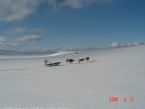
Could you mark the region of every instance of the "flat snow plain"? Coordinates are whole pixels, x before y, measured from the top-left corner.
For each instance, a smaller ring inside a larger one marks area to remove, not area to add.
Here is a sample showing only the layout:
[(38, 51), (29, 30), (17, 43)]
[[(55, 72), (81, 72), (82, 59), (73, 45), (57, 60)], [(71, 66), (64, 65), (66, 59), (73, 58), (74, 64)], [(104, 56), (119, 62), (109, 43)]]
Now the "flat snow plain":
[[(19, 57), (15, 57), (11, 56), (8, 57), (0, 56), (0, 108), (5, 108), (9, 107), (14, 108), (20, 107), (19, 108), (25, 107), (30, 108), (34, 107), (41, 108), (54, 108), (85, 109), (141, 109), (145, 108), (145, 46), (137, 46), (135, 47), (127, 47), (123, 48), (113, 49), (94, 51), (87, 51), (79, 52), (78, 54), (72, 53), (61, 55), (48, 56), (28, 57), (23, 56)], [(88, 62), (79, 63), (76, 61), (72, 64), (66, 64), (65, 61), (66, 58), (72, 58), (76, 60), (88, 56), (91, 58)], [(44, 59), (47, 59), (51, 62), (60, 61), (63, 63), (59, 66), (55, 67), (44, 67)], [(119, 98), (118, 102), (114, 103), (109, 101), (109, 98), (115, 96)], [(134, 96), (134, 102), (130, 102), (129, 97)], [(123, 101), (123, 97), (128, 97), (126, 102)]]

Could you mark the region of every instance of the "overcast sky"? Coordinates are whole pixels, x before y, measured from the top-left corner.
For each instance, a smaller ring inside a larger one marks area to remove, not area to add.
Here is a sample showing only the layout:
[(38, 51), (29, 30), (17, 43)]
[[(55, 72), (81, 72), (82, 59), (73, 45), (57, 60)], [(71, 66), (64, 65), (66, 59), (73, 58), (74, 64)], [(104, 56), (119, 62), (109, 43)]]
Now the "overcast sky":
[(0, 49), (25, 49), (32, 48), (30, 49), (36, 48), (43, 49), (51, 47), (61, 46), (72, 47), (86, 47), (84, 46), (107, 47), (111, 43), (115, 41), (125, 43), (132, 42), (145, 41), (145, 0), (0, 0)]

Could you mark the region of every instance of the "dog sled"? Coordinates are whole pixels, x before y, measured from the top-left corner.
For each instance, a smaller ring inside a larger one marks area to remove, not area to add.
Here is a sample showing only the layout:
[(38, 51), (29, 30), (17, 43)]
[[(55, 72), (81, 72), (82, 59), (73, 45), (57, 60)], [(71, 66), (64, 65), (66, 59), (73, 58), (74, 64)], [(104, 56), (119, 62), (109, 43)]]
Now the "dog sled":
[(45, 66), (51, 67), (56, 66), (58, 66), (62, 63), (60, 62), (53, 62), (45, 64)]

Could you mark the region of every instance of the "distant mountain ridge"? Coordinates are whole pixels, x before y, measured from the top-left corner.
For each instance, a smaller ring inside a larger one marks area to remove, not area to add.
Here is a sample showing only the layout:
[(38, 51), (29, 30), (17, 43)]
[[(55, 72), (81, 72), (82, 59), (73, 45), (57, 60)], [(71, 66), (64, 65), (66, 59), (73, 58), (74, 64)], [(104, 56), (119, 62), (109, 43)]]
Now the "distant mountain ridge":
[(34, 52), (36, 51), (32, 52), (34, 51), (30, 52), (27, 52), (15, 51), (6, 50), (0, 49), (0, 55), (39, 55), (52, 54), (57, 52), (52, 50), (45, 52)]

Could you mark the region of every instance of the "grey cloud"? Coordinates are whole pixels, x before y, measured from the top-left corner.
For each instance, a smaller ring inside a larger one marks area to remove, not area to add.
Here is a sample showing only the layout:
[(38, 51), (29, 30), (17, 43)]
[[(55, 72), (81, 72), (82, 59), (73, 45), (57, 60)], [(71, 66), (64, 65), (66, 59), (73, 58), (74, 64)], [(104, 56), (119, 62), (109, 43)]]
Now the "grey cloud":
[(114, 42), (110, 45), (112, 49), (113, 48), (117, 48), (126, 47), (131, 47), (136, 46), (145, 45), (145, 42), (133, 42), (125, 44), (121, 44), (120, 42)]
[(0, 42), (5, 42), (7, 39), (4, 37), (0, 36)]
[(19, 33), (26, 32), (27, 28), (23, 27), (17, 27), (12, 29), (8, 32), (11, 33)]
[(37, 0), (0, 0), (0, 21), (9, 21), (20, 20), (28, 16), (33, 13), (34, 13), (35, 9), (39, 3), (39, 1)]
[(123, 46), (121, 43), (117, 42), (113, 42), (111, 45), (112, 48), (119, 48)]
[(0, 35), (0, 49), (5, 49), (10, 50), (14, 48), (19, 45), (21, 44), (18, 42), (13, 41), (6, 39), (8, 38), (2, 37)]
[(18, 33), (36, 33), (47, 32), (49, 30), (46, 28), (31, 28), (21, 27), (18, 27), (11, 29), (7, 32), (12, 34), (15, 33), (13, 34)]
[(141, 45), (145, 45), (145, 42), (134, 42), (132, 43), (128, 43), (127, 45), (128, 47)]
[(7, 40), (7, 39), (1, 36), (0, 37), (0, 46), (3, 46)]
[(48, 2), (48, 4), (49, 6), (54, 8), (57, 9), (65, 7), (69, 7), (74, 9), (79, 8), (80, 8), (91, 5), (92, 4), (96, 5), (105, 3), (109, 3), (113, 1), (111, 0), (60, 0), (62, 1), (58, 0), (0, 0), (0, 21), (12, 21), (21, 20), (27, 17), (35, 12), (37, 7), (42, 3), (40, 2)]
[(56, 7), (54, 8), (58, 7), (57, 8), (63, 7), (67, 7), (65, 6), (72, 8), (80, 8), (91, 5), (92, 4), (98, 5), (99, 4), (109, 3), (113, 1), (111, 0), (62, 0), (62, 2), (61, 2), (58, 0), (48, 0), (48, 4), (51, 6)]
[(22, 47), (25, 46), (26, 42), (38, 41), (44, 38), (42, 37), (44, 36), (38, 35), (26, 35), (24, 36), (23, 36), (16, 38), (10, 40), (10, 39), (0, 36), (0, 49), (11, 50), (17, 49)]
[(15, 40), (18, 42), (22, 42), (33, 41), (38, 41), (42, 39), (43, 37), (40, 35), (24, 35), (26, 36), (19, 37)]

